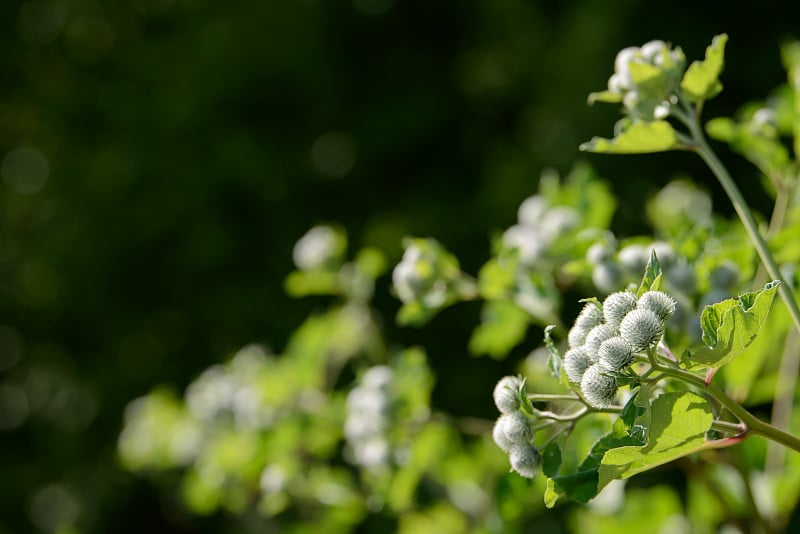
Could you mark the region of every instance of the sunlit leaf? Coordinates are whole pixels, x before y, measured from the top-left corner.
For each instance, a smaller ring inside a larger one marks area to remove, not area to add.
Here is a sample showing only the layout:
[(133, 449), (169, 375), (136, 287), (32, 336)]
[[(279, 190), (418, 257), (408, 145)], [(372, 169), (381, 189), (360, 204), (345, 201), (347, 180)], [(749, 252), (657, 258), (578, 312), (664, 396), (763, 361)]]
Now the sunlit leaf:
[(725, 33), (714, 37), (711, 44), (707, 49), (704, 61), (694, 61), (687, 70), (681, 82), (681, 88), (686, 97), (693, 102), (700, 102), (714, 97), (723, 89), (718, 79), (722, 71), (724, 63), (724, 50), (728, 37)]
[(761, 290), (744, 294), (735, 299), (729, 299), (705, 308), (701, 317), (702, 337), (704, 344), (694, 348), (687, 349), (681, 356), (681, 363), (687, 367), (720, 367), (747, 349), (755, 339), (766, 319), (781, 281), (772, 281)]
[(620, 447), (608, 451), (604, 456), (599, 471), (598, 489), (601, 489), (613, 479), (626, 478), (694, 452), (703, 448), (706, 442), (705, 435), (711, 425), (713, 418), (710, 405), (705, 399), (691, 392), (671, 392), (663, 394), (654, 400), (651, 406), (650, 420), (647, 430), (647, 440), (645, 445)]
[(658, 290), (660, 286), (662, 270), (654, 248), (651, 252), (643, 277), (637, 292), (637, 297), (641, 297), (645, 292)]
[(659, 120), (650, 122), (634, 122), (618, 135), (612, 139), (596, 137), (580, 146), (580, 150), (599, 153), (614, 153), (625, 154), (661, 152), (674, 149), (680, 146), (676, 131), (668, 122)]

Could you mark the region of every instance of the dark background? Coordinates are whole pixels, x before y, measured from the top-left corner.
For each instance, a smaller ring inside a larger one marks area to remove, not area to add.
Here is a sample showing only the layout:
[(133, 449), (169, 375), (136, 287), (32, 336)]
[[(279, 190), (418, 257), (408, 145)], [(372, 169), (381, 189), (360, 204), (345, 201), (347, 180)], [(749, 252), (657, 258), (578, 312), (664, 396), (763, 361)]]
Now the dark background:
[[(175, 518), (154, 484), (118, 470), (113, 457), (125, 403), (163, 382), (182, 388), (203, 369), (251, 341), (263, 342), (279, 350), (294, 327), (324, 301), (291, 301), (282, 291), (294, 242), (315, 222), (340, 222), (348, 230), (353, 246), (376, 245), (397, 261), (403, 235), (436, 236), (474, 273), (489, 256), (489, 234), (513, 223), (519, 202), (534, 191), (544, 166), (567, 172), (578, 158), (588, 159), (613, 185), (621, 206), (613, 227), (621, 236), (647, 231), (641, 212), (645, 196), (684, 171), (720, 195), (708, 172), (691, 155), (612, 157), (580, 155), (576, 146), (594, 135), (610, 136), (618, 112), (614, 105), (585, 106), (587, 93), (604, 88), (618, 49), (658, 38), (681, 45), (690, 60), (700, 58), (714, 34), (730, 34), (723, 94), (707, 106), (707, 115), (731, 114), (745, 101), (761, 97), (785, 79), (777, 49), (783, 38), (796, 37), (798, 9), (788, 2), (700, 10), (696, 1), (672, 4), (611, 0), (572, 2), (505, 0), (422, 1), (393, 0), (38, 0), (0, 1), (0, 160), (19, 146), (35, 147), (48, 159), (47, 181), (36, 194), (24, 194), (2, 182), (0, 192), (0, 532), (28, 532), (35, 490), (56, 481), (80, 489), (82, 525), (90, 532), (205, 531), (217, 529), (220, 519)], [(426, 345), (440, 380), (433, 397), (439, 410), (492, 417), (486, 396), (497, 376), (510, 370), (530, 345), (500, 363), (466, 356), (466, 342), (480, 312), (477, 304), (457, 307), (421, 330), (399, 329), (391, 321), (398, 307), (383, 279), (376, 301), (393, 342)], [(754, 170), (722, 151), (753, 205), (763, 211), (769, 204)], [(722, 199), (716, 208), (731, 211)]]

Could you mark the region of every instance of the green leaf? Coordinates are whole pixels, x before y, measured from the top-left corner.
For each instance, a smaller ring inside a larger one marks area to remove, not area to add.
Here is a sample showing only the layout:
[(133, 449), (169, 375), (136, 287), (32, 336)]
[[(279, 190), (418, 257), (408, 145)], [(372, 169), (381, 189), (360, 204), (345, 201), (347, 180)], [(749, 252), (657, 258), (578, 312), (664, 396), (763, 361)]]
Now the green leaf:
[(413, 326), (417, 327), (422, 326), (434, 317), (440, 309), (434, 309), (426, 307), (419, 301), (411, 301), (413, 302), (404, 303), (398, 311), (396, 318), (397, 324), (401, 326)]
[(650, 122), (634, 122), (612, 139), (596, 137), (580, 146), (580, 150), (599, 153), (608, 153), (629, 154), (658, 152), (670, 150), (680, 146), (676, 131), (667, 121), (658, 120)]
[(606, 90), (607, 91), (594, 92), (590, 93), (587, 99), (588, 105), (592, 105), (596, 102), (615, 103), (620, 103), (623, 99), (622, 95)]
[(649, 405), (647, 391), (641, 391), (628, 402), (621, 415), (622, 423), (617, 423), (611, 432), (597, 441), (577, 472), (548, 479), (545, 494), (545, 505), (551, 508), (561, 496), (584, 503), (590, 500), (612, 480), (626, 478), (703, 449), (706, 444), (705, 436), (712, 423), (713, 417), (710, 406), (705, 399), (691, 392), (673, 392), (662, 394)]
[(637, 292), (637, 297), (641, 297), (645, 292), (658, 290), (660, 286), (662, 272), (660, 264), (656, 254), (655, 249), (652, 249), (643, 277)]
[(735, 299), (729, 299), (705, 308), (701, 317), (702, 337), (704, 344), (694, 348), (687, 349), (681, 356), (681, 364), (687, 367), (707, 367), (716, 368), (721, 367), (747, 349), (755, 339), (767, 317), (776, 293), (781, 282), (777, 280), (766, 284), (764, 288), (755, 292), (746, 293)]
[(692, 102), (702, 102), (715, 96), (721, 91), (722, 86), (718, 79), (722, 71), (724, 63), (724, 50), (728, 37), (726, 33), (714, 37), (711, 45), (707, 48), (704, 61), (694, 61), (687, 70), (681, 82), (681, 88), (687, 98)]
[(643, 445), (617, 447), (606, 452), (599, 468), (598, 491), (614, 479), (623, 479), (653, 468), (702, 449), (706, 443), (705, 436), (711, 425), (713, 418), (710, 406), (706, 400), (698, 395), (690, 392), (671, 392), (660, 395), (651, 405), (650, 421), (647, 431), (647, 442)]
[(515, 283), (518, 260), (515, 255), (510, 255), (497, 258), (493, 258), (483, 265), (479, 272), (479, 291), (481, 296), (486, 300), (503, 299), (508, 298), (514, 287)]
[(557, 475), (562, 462), (562, 457), (561, 442), (564, 438), (564, 433), (558, 438), (552, 440), (541, 452), (542, 458), (542, 470), (545, 475), (549, 477)]
[(481, 324), (474, 329), (469, 343), (469, 351), (475, 355), (487, 354), (496, 359), (503, 359), (511, 349), (523, 340), (529, 323), (529, 315), (523, 310), (508, 301), (499, 300), (484, 302), (481, 314)]
[(560, 352), (555, 345), (550, 335), (551, 331), (556, 328), (555, 325), (548, 325), (544, 331), (544, 342), (549, 354), (548, 359), (548, 368), (553, 376), (558, 380), (562, 380), (561, 373), (562, 362), (563, 358)]
[(286, 278), (284, 284), (285, 290), (289, 296), (297, 298), (313, 295), (335, 295), (341, 292), (340, 280), (338, 272), (316, 271), (292, 271)]

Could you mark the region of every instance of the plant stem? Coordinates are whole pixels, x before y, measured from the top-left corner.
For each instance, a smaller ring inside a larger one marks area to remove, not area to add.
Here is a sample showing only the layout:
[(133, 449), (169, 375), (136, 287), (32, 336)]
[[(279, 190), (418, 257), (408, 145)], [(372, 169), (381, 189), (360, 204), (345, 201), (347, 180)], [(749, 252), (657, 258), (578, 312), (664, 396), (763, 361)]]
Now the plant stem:
[[(774, 280), (780, 280), (780, 271), (770, 251), (766, 242), (760, 233), (750, 210), (743, 196), (727, 170), (707, 143), (697, 120), (690, 120), (685, 123), (690, 130), (695, 143), (694, 150), (706, 163), (718, 179), (729, 198), (760, 258), (770, 277)], [(787, 284), (781, 284), (777, 289), (788, 309), (798, 331), (800, 331), (800, 310), (790, 288)]]
[(800, 438), (788, 433), (765, 422), (760, 420), (731, 398), (722, 390), (713, 383), (706, 383), (703, 379), (681, 369), (665, 367), (657, 364), (656, 369), (666, 376), (670, 376), (687, 382), (707, 392), (715, 398), (740, 420), (746, 427), (747, 431), (755, 433), (794, 450), (800, 453)]
[[(797, 384), (798, 372), (800, 372), (800, 353), (798, 353), (797, 336), (795, 332), (789, 331), (786, 337), (784, 351), (781, 357), (779, 372), (775, 389), (775, 394), (771, 419), (772, 424), (778, 428), (788, 428), (794, 401), (794, 395)], [(776, 450), (777, 447), (769, 446), (765, 468), (766, 472), (778, 472), (782, 467), (785, 455), (783, 450)]]

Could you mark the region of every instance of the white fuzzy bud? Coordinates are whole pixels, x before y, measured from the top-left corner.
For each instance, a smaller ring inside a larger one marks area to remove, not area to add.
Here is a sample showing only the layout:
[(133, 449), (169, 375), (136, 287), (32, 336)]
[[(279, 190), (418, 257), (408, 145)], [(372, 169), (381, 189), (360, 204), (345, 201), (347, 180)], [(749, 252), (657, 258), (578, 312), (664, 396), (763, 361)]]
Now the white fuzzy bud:
[(591, 328), (586, 328), (578, 325), (574, 325), (569, 331), (568, 334), (568, 344), (570, 348), (574, 348), (582, 346), (585, 342), (586, 337)]
[(732, 260), (725, 260), (714, 268), (709, 275), (709, 283), (713, 288), (726, 289), (731, 289), (739, 282), (739, 268)]
[(631, 364), (634, 360), (634, 356), (631, 347), (625, 339), (620, 336), (616, 336), (604, 341), (600, 346), (598, 363), (603, 370), (610, 372), (617, 372)]
[(606, 298), (603, 303), (603, 313), (606, 322), (614, 327), (618, 327), (623, 317), (637, 306), (637, 298), (633, 293), (624, 291), (613, 293)]
[(534, 265), (541, 259), (546, 256), (550, 241), (538, 227), (525, 225), (514, 225), (507, 229), (503, 235), (503, 244), (507, 247), (517, 249), (519, 254), (520, 261), (524, 264), (530, 266)]
[(514, 376), (506, 376), (499, 380), (494, 389), (493, 395), (494, 401), (498, 409), (502, 413), (509, 413), (518, 410), (520, 406), (520, 402), (518, 392), (522, 384), (522, 380), (518, 377)]
[(623, 279), (622, 272), (616, 264), (610, 263), (602, 263), (595, 266), (592, 272), (592, 281), (596, 288), (605, 293), (609, 293), (617, 289), (622, 285)]
[(534, 226), (538, 225), (542, 217), (549, 207), (548, 201), (542, 195), (533, 195), (533, 196), (526, 198), (520, 205), (518, 209), (518, 221), (520, 225)]
[(686, 261), (682, 261), (675, 264), (665, 271), (667, 279), (671, 286), (676, 289), (687, 295), (691, 295), (696, 291), (697, 280), (695, 270)]
[(508, 440), (516, 444), (525, 444), (529, 442), (532, 437), (532, 432), (530, 424), (527, 417), (522, 413), (518, 411), (502, 414), (498, 420), (498, 424), (502, 424), (502, 431)]
[(649, 252), (647, 248), (639, 244), (633, 244), (627, 246), (620, 250), (618, 257), (619, 261), (624, 269), (629, 273), (637, 276), (641, 276), (649, 260)]
[(587, 302), (577, 317), (574, 324), (581, 327), (589, 330), (603, 323), (604, 319), (602, 309), (601, 307), (592, 302)]
[(509, 452), (509, 458), (512, 469), (525, 478), (534, 478), (538, 472), (541, 462), (541, 456), (539, 452), (534, 446), (528, 444), (526, 445), (515, 445)]
[(389, 366), (383, 365), (378, 365), (372, 367), (365, 372), (362, 378), (361, 383), (364, 387), (384, 391), (388, 389), (392, 382), (394, 377), (394, 372)]
[(576, 228), (580, 222), (580, 214), (573, 208), (566, 206), (556, 206), (547, 210), (543, 216), (540, 225), (542, 231), (551, 242), (559, 237)]
[(505, 452), (509, 452), (514, 444), (513, 442), (506, 437), (504, 430), (505, 424), (501, 416), (495, 423), (493, 430), (493, 439), (499, 448)]
[(641, 352), (658, 342), (663, 334), (664, 325), (663, 322), (652, 310), (637, 308), (625, 316), (622, 321), (619, 328), (620, 334), (630, 345), (634, 352)]
[(584, 346), (588, 356), (593, 363), (598, 362), (599, 350), (601, 343), (611, 338), (619, 335), (617, 328), (612, 325), (604, 323), (593, 328), (587, 336)]
[(650, 63), (655, 63), (656, 58), (660, 57), (667, 48), (665, 42), (660, 40), (653, 40), (641, 46), (640, 51), (642, 57)]
[(301, 270), (306, 271), (315, 270), (323, 267), (338, 255), (339, 249), (339, 237), (334, 229), (328, 226), (316, 226), (307, 231), (296, 243), (293, 250), (293, 259), (296, 266)]
[(606, 372), (598, 365), (592, 365), (585, 372), (581, 382), (581, 389), (585, 398), (590, 405), (596, 408), (604, 407), (610, 405), (615, 400), (617, 389), (617, 382), (615, 377), (611, 374)]
[(590, 246), (586, 253), (586, 257), (587, 261), (594, 265), (606, 263), (613, 259), (614, 249), (612, 246), (605, 242), (597, 242)]
[(638, 303), (639, 308), (649, 310), (653, 312), (663, 321), (665, 321), (672, 317), (676, 311), (677, 303), (672, 297), (660, 291), (648, 291), (641, 296)]
[(592, 365), (592, 363), (584, 347), (576, 347), (569, 350), (564, 356), (562, 365), (569, 381), (576, 384), (580, 384), (585, 370)]

